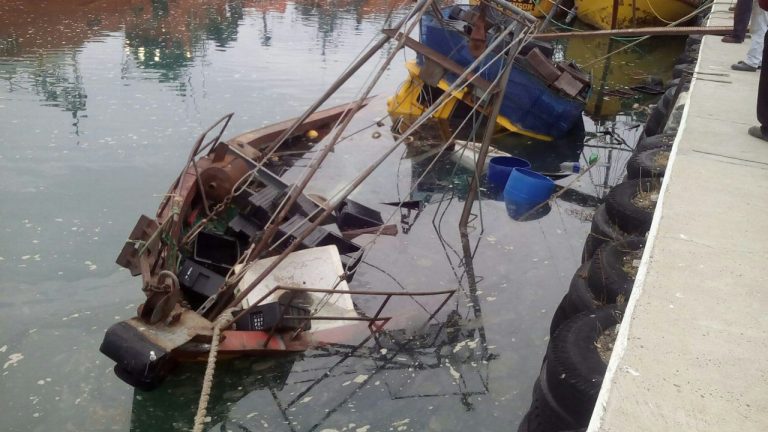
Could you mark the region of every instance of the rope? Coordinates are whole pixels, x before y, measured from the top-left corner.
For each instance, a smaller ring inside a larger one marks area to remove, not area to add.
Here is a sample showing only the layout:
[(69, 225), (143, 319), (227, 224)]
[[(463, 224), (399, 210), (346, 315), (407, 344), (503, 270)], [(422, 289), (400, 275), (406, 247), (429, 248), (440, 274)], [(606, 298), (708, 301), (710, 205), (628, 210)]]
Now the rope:
[[(590, 62), (584, 65), (583, 67), (586, 68), (595, 64), (619, 52), (629, 48), (636, 45), (641, 42), (651, 37), (652, 36), (645, 36), (640, 38), (634, 42), (628, 44), (623, 47), (616, 50), (604, 56), (594, 59)], [(672, 27), (683, 22), (687, 21), (700, 12), (710, 7), (714, 4), (714, 0), (710, 0), (703, 4), (697, 9), (692, 12), (686, 16), (674, 22), (666, 27)]]
[(674, 24), (674, 22), (672, 21), (667, 20), (661, 17), (657, 11), (653, 8), (652, 1), (647, 1), (647, 3), (650, 9), (655, 16), (661, 21), (668, 24)]
[(218, 353), (220, 337), (221, 325), (228, 320), (230, 314), (222, 313), (214, 324), (212, 340), (207, 363), (197, 411), (195, 416), (194, 423), (193, 432), (202, 432), (204, 425), (207, 421), (206, 418), (207, 408), (212, 387), (216, 362)]

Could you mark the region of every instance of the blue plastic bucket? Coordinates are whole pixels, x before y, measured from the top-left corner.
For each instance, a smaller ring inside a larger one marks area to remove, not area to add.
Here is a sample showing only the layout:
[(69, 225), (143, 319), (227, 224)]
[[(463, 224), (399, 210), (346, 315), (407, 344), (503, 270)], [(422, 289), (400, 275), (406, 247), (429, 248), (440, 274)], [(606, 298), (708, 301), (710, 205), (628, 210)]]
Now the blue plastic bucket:
[(523, 168), (515, 168), (510, 175), (504, 190), (504, 198), (508, 213), (520, 215), (535, 208), (538, 205), (548, 200), (554, 190), (555, 184), (550, 178), (529, 169)]
[(490, 159), (487, 174), (488, 184), (500, 190), (504, 189), (514, 168), (530, 168), (531, 166), (530, 162), (521, 158), (510, 156), (498, 156)]

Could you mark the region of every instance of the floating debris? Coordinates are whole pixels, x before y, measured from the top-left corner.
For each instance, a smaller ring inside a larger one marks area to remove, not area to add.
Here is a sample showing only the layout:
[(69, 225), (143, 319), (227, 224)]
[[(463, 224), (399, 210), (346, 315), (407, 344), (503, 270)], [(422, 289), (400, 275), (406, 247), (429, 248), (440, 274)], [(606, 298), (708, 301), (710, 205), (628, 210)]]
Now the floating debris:
[(18, 362), (24, 358), (23, 354), (19, 353), (15, 353), (8, 356), (9, 360), (3, 365), (3, 369), (5, 369), (9, 367), (10, 366), (15, 366)]

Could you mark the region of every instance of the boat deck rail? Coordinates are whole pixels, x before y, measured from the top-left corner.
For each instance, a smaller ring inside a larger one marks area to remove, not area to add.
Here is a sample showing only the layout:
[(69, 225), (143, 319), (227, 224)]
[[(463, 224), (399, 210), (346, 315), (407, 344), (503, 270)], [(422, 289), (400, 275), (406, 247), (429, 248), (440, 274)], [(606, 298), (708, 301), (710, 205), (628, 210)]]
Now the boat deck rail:
[[(263, 294), (260, 298), (238, 313), (222, 327), (227, 327), (242, 317), (256, 307), (260, 305), (278, 291), (286, 291), (292, 293), (285, 307), (281, 308), (281, 313), (276, 323), (271, 330), (265, 342), (265, 347), (275, 334), (276, 330), (285, 319), (298, 320), (302, 322), (314, 320), (366, 321), (370, 330), (378, 332), (393, 318), (380, 315), (392, 297), (416, 297), (445, 295), (445, 299), (431, 313), (425, 322), (431, 321), (455, 294), (457, 289), (433, 291), (396, 291), (340, 290), (329, 288), (299, 287), (277, 285)], [(340, 294), (385, 297), (372, 317), (354, 316), (324, 316), (318, 315), (300, 316), (288, 314), (296, 293), (316, 293), (332, 295)]]

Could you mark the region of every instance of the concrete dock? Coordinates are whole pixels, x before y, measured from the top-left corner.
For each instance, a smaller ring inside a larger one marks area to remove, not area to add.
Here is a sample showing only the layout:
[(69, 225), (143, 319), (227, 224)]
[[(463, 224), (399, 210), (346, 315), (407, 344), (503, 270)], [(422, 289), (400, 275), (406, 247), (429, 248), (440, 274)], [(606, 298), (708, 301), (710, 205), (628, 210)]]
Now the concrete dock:
[[(730, 65), (744, 59), (751, 39), (740, 45), (721, 43), (720, 37), (708, 36), (703, 40), (697, 72), (669, 165), (642, 262), (588, 432), (681, 431), (768, 431), (768, 143), (747, 135), (747, 128), (757, 124), (755, 112), (759, 73), (731, 71)], [(716, 4), (710, 26), (732, 25), (733, 14), (727, 12), (729, 1)]]

